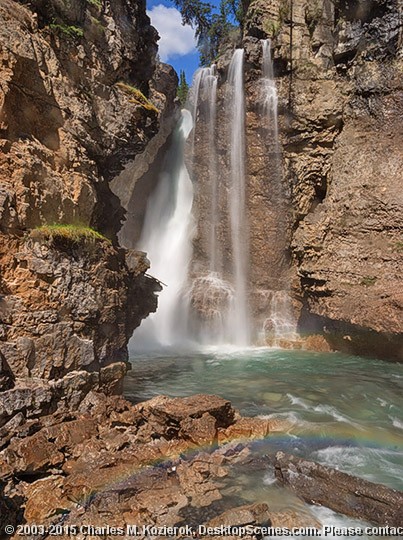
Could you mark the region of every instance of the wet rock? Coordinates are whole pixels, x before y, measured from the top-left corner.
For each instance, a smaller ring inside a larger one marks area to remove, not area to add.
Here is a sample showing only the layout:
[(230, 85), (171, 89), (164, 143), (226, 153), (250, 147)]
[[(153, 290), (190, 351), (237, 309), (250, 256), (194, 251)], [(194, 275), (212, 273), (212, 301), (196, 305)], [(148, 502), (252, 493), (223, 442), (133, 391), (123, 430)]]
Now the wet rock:
[(260, 439), (266, 437), (270, 431), (270, 420), (258, 418), (241, 418), (226, 429), (220, 429), (218, 439), (221, 444), (235, 440), (245, 440)]
[(284, 510), (275, 512), (271, 511), (270, 513), (271, 523), (272, 527), (279, 528), (287, 528), (291, 530), (294, 528), (301, 528), (314, 527), (321, 531), (323, 525), (312, 515), (310, 515), (306, 512), (297, 511), (293, 509), (286, 509)]
[[(224, 529), (224, 533), (220, 537), (229, 540), (240, 538), (239, 530), (243, 529), (242, 537), (249, 539), (261, 538), (263, 536), (259, 532), (259, 527), (268, 527), (272, 524), (268, 505), (264, 503), (259, 504), (254, 504), (246, 505), (231, 509), (211, 520), (206, 525), (206, 527), (218, 528), (219, 531), (222, 526)], [(252, 528), (252, 532), (250, 535), (247, 531), (248, 526)], [(232, 529), (235, 534), (230, 534)], [(215, 536), (207, 536), (209, 539)], [(253, 531), (256, 527), (256, 532)]]
[(397, 527), (403, 522), (403, 492), (391, 489), (385, 486), (367, 481), (319, 464), (279, 452), (277, 452), (275, 464), (276, 478), (283, 484), (290, 488), (300, 497), (310, 503), (324, 505), (337, 512), (370, 522)]

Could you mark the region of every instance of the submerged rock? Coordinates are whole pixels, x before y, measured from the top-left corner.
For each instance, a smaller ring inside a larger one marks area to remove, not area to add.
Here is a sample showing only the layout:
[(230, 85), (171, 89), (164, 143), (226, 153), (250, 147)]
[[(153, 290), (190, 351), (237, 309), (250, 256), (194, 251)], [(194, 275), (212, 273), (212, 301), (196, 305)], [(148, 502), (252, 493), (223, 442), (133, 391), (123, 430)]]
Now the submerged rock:
[(310, 503), (324, 505), (337, 512), (384, 526), (399, 527), (403, 521), (403, 492), (364, 480), (314, 462), (278, 452), (275, 461), (276, 478), (283, 484), (289, 487), (301, 498)]

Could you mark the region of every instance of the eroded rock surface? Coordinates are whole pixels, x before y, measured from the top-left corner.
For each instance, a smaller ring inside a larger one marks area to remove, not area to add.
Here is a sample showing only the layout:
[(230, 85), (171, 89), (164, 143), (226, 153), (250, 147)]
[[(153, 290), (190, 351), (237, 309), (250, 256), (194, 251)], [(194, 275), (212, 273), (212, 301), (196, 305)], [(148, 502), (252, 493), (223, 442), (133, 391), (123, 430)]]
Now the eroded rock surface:
[[(61, 402), (75, 407), (91, 388), (111, 393), (118, 391), (125, 369), (128, 339), (144, 317), (156, 309), (156, 293), (160, 288), (156, 281), (145, 275), (150, 265), (144, 254), (117, 248), (116, 238), (125, 210), (108, 185), (138, 155), (144, 153), (151, 140), (158, 148), (158, 132), (169, 132), (168, 119), (174, 116), (177, 78), (172, 68), (160, 65), (156, 59), (158, 35), (152, 26), (141, 1), (95, 2), (40, 0), (28, 3), (6, 0), (0, 3), (1, 86), (0, 109), (0, 389), (8, 390), (6, 412), (1, 414), (3, 424), (12, 419), (10, 402), (15, 399), (14, 412), (29, 417), (52, 413)], [(42, 234), (38, 227), (55, 223), (93, 227), (107, 238), (64, 237)], [(43, 397), (33, 406), (38, 393)]]
[[(261, 75), (262, 49), (260, 39), (271, 38), (276, 82), (279, 94), (279, 114), (283, 187), (290, 218), (281, 231), (292, 251), (295, 274), (293, 283), (294, 297), (300, 303), (299, 312), (300, 331), (309, 333), (321, 331), (332, 347), (354, 352), (403, 360), (402, 248), (402, 199), (400, 163), (402, 159), (403, 135), (400, 119), (403, 105), (402, 68), (402, 23), (398, 1), (382, 0), (371, 2), (332, 2), (328, 0), (274, 1), (267, 3), (258, 0), (250, 2), (245, 24), (244, 46), (247, 52), (246, 86), (248, 107), (247, 124), (252, 142), (249, 146), (249, 173), (252, 186), (261, 178), (269, 179), (273, 158), (266, 153), (271, 144), (261, 142), (266, 133), (259, 120), (261, 108), (258, 80)], [(250, 215), (253, 236), (255, 223), (265, 224), (264, 212), (271, 212), (271, 202), (262, 198)], [(251, 240), (252, 257), (259, 257), (262, 250)], [(282, 255), (275, 242), (271, 242), (273, 260)], [(259, 274), (270, 274), (257, 265)]]
[[(77, 526), (88, 523), (121, 527), (128, 524), (167, 526), (186, 523), (203, 508), (207, 508), (204, 521), (223, 512), (222, 480), (227, 476), (230, 464), (246, 460), (250, 452), (244, 445), (233, 443), (212, 452), (191, 453), (202, 445), (210, 448), (220, 440), (220, 434), (232, 428), (246, 440), (255, 429), (256, 419), (241, 418), (228, 401), (216, 396), (199, 395), (189, 398), (170, 398), (161, 396), (134, 406), (118, 396), (108, 397), (101, 393), (89, 392), (75, 411), (60, 408), (57, 412), (22, 421), (0, 454), (1, 476), (6, 496), (19, 498), (25, 522), (47, 524), (61, 522)], [(258, 522), (263, 509), (244, 508), (237, 513), (242, 520)], [(259, 420), (259, 425), (265, 424), (255, 436), (262, 437), (270, 432), (270, 420)]]

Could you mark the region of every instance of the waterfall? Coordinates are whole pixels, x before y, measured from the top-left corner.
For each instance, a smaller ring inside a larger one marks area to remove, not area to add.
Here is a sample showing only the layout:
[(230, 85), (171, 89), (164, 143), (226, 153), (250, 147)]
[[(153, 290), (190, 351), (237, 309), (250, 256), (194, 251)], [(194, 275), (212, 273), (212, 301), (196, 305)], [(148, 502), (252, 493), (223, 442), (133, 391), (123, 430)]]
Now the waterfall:
[[(196, 201), (202, 216), (199, 220), (197, 251), (203, 255), (201, 260), (196, 261), (190, 294), (192, 307), (196, 315), (195, 334), (203, 344), (227, 343), (242, 346), (250, 344), (250, 328), (247, 285), (249, 259), (248, 226), (246, 202), (245, 141), (245, 115), (243, 73), (243, 50), (239, 49), (234, 52), (228, 71), (227, 88), (224, 98), (224, 107), (220, 121), (224, 120), (226, 129), (218, 126), (217, 109), (217, 76), (215, 66), (198, 70), (195, 75), (190, 94), (190, 109), (193, 115), (194, 125), (190, 148), (190, 167), (197, 191)], [(221, 153), (227, 164), (223, 170), (218, 167), (218, 140), (220, 135), (225, 138)]]
[(191, 110), (194, 124), (194, 128), (191, 135), (190, 156), (189, 160), (190, 164), (191, 176), (195, 165), (195, 145), (198, 115), (198, 108), (202, 99), (204, 103), (204, 110), (207, 127), (207, 145), (209, 163), (208, 164), (208, 178), (210, 189), (210, 200), (209, 223), (210, 227), (208, 251), (209, 267), (211, 273), (215, 273), (219, 270), (220, 262), (220, 249), (217, 240), (217, 230), (219, 219), (218, 196), (218, 173), (217, 150), (215, 138), (216, 121), (217, 113), (217, 82), (216, 67), (213, 63), (212, 67), (199, 68), (196, 72), (194, 76), (189, 98), (189, 109)]
[[(283, 209), (281, 213), (284, 219), (286, 212), (285, 198), (282, 187), (282, 179), (278, 122), (278, 95), (274, 75), (271, 47), (271, 40), (262, 40), (262, 76), (260, 81), (261, 99), (263, 106), (263, 115), (266, 120), (268, 132), (267, 147), (269, 151), (269, 159), (271, 163), (271, 182), (273, 182), (272, 191), (274, 195), (272, 203)], [(263, 329), (264, 341), (268, 344), (274, 346), (281, 346), (288, 342), (297, 340), (296, 323), (293, 316), (290, 290), (269, 290), (264, 293), (268, 301), (267, 316), (263, 323)], [(279, 220), (277, 224), (278, 234), (284, 236), (286, 224)]]
[(246, 156), (245, 133), (245, 115), (243, 71), (244, 55), (243, 49), (237, 49), (234, 53), (229, 68), (226, 101), (228, 124), (230, 160), (229, 211), (230, 217), (232, 252), (234, 279), (234, 296), (231, 316), (233, 344), (242, 345), (248, 345), (250, 341), (250, 334), (249, 311), (247, 295), (247, 280), (249, 257), (248, 232), (248, 226), (245, 190), (245, 168)]
[(262, 98), (264, 110), (264, 113), (267, 119), (271, 133), (271, 138), (275, 146), (275, 151), (278, 151), (278, 96), (274, 76), (271, 48), (271, 43), (270, 39), (262, 40), (262, 77), (261, 81), (263, 94)]
[(217, 150), (215, 138), (215, 134), (217, 115), (217, 84), (218, 80), (215, 71), (215, 64), (210, 69), (207, 79), (208, 113), (208, 124), (209, 154), (210, 158), (209, 177), (211, 189), (211, 229), (209, 242), (210, 260), (210, 272), (215, 273), (220, 272), (221, 260), (219, 244), (217, 239), (219, 220), (218, 193), (218, 169)]
[(192, 252), (192, 241), (194, 226), (192, 214), (193, 186), (184, 162), (184, 146), (193, 126), (192, 116), (189, 111), (183, 109), (181, 123), (177, 129), (155, 192), (149, 199), (143, 228), (138, 248), (146, 252), (151, 262), (150, 273), (165, 285), (159, 296), (157, 312), (145, 319), (133, 335), (133, 347), (140, 350), (183, 345), (188, 336), (188, 328), (189, 298), (187, 292), (188, 270)]

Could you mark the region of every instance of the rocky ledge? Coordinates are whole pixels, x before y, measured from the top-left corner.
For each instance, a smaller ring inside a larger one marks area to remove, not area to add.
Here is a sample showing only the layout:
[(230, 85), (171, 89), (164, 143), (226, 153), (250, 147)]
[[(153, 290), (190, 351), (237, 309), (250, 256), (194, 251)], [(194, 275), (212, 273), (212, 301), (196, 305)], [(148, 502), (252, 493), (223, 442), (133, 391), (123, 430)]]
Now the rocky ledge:
[[(2, 422), (19, 422), (20, 414), (29, 418), (52, 413), (59, 407), (77, 406), (90, 389), (116, 392), (126, 369), (128, 340), (143, 318), (156, 309), (157, 282), (146, 275), (148, 264), (144, 255), (117, 247), (117, 236), (124, 214), (121, 202), (110, 190), (110, 182), (154, 140), (161, 145), (169, 130), (168, 119), (174, 117), (177, 78), (172, 68), (156, 62), (158, 36), (146, 14), (145, 3), (140, 0), (92, 2), (48, 0), (19, 1), (5, 0), (0, 3), (0, 269), (0, 390), (11, 390), (5, 411), (1, 413)], [(66, 225), (66, 229), (58, 230), (54, 223)]]
[[(9, 438), (2, 433), (0, 459), (0, 530), (6, 525), (28, 524), (27, 528), (13, 538), (41, 539), (50, 537), (53, 530), (61, 538), (75, 537), (84, 540), (96, 537), (152, 538), (175, 537), (192, 537), (215, 538), (214, 527), (221, 531), (220, 537), (230, 540), (241, 537), (249, 539), (261, 538), (259, 531), (264, 527), (322, 527), (304, 501), (325, 506), (354, 517), (365, 518), (375, 523), (395, 527), (400, 523), (403, 493), (359, 479), (326, 467), (278, 452), (276, 456), (258, 455), (251, 450), (249, 441), (270, 436), (271, 432), (288, 429), (280, 420), (241, 417), (228, 400), (212, 395), (197, 395), (185, 398), (157, 397), (134, 406), (121, 397), (107, 397), (91, 390), (73, 413), (62, 409), (39, 418), (30, 418), (15, 427), (13, 437)], [(238, 483), (233, 480), (260, 470), (262, 475), (270, 469), (275, 474), (278, 482), (295, 492), (292, 505), (280, 505), (264, 496), (252, 503), (242, 481)], [(31, 524), (40, 525), (39, 530), (29, 529)], [(6, 405), (5, 391), (1, 405)]]
[[(29, 418), (14, 427), (11, 439), (2, 431), (0, 462), (3, 512), (0, 527), (7, 523), (70, 524), (77, 526), (88, 523), (99, 526), (106, 525), (120, 527), (129, 524), (167, 526), (193, 521), (199, 516), (202, 508), (211, 509), (203, 515), (219, 515), (223, 510), (220, 488), (222, 479), (227, 476), (229, 464), (246, 459), (250, 452), (242, 445), (225, 445), (230, 441), (265, 437), (271, 429), (279, 429), (277, 424), (261, 418), (241, 418), (228, 401), (215, 396), (199, 395), (181, 399), (159, 396), (147, 402), (133, 406), (121, 397), (110, 397), (91, 391), (73, 412), (61, 409), (50, 414), (35, 418)], [(252, 521), (254, 510), (260, 515), (268, 512), (265, 507), (245, 510)], [(6, 410), (8, 394), (17, 390), (10, 390), (1, 395), (1, 408)], [(222, 447), (211, 453), (203, 452), (202, 448)]]

